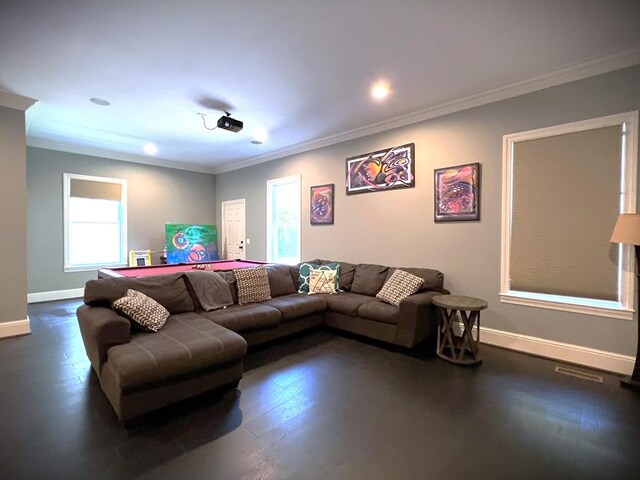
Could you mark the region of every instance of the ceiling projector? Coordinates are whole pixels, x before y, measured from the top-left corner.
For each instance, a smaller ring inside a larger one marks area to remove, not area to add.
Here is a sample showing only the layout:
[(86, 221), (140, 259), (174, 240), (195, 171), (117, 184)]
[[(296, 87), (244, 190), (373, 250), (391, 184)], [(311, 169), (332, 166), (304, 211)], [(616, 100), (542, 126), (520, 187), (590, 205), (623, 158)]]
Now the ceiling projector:
[(238, 132), (242, 130), (243, 126), (243, 122), (235, 119), (231, 117), (229, 113), (225, 112), (226, 116), (220, 117), (217, 122), (217, 127), (234, 132)]

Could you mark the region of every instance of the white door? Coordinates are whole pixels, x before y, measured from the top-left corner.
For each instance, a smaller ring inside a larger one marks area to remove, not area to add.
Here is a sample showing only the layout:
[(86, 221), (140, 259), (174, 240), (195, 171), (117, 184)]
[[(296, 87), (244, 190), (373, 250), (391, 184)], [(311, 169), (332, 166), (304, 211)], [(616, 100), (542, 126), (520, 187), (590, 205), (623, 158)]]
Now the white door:
[(240, 200), (224, 201), (222, 203), (223, 243), (222, 241), (224, 256), (225, 259), (246, 259), (245, 244), (245, 199), (238, 199)]

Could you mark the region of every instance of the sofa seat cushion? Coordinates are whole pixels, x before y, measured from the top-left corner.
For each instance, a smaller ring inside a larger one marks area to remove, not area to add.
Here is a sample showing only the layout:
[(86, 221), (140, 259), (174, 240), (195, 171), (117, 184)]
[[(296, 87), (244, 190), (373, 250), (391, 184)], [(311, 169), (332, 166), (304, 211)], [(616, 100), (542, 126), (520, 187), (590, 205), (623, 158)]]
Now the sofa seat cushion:
[(170, 316), (162, 329), (156, 333), (135, 333), (128, 343), (111, 347), (107, 353), (107, 362), (103, 368), (111, 368), (121, 389), (130, 389), (151, 384), (221, 365), (239, 361), (245, 356), (247, 347), (246, 341), (239, 335), (206, 319), (195, 313), (187, 313)]
[(277, 309), (282, 313), (282, 322), (285, 323), (296, 319), (305, 316), (318, 312), (324, 311), (326, 307), (325, 295), (310, 295), (296, 293), (279, 297), (261, 303)]
[(326, 295), (325, 299), (327, 303), (327, 308), (330, 310), (351, 316), (356, 317), (358, 316), (358, 309), (365, 303), (376, 301), (375, 297), (347, 292), (344, 292), (331, 295)]
[(361, 318), (388, 324), (397, 325), (398, 323), (399, 311), (399, 307), (376, 300), (377, 301), (368, 302), (359, 307), (358, 313)]
[(210, 312), (199, 312), (202, 316), (218, 324), (235, 332), (241, 332), (266, 328), (275, 328), (281, 323), (281, 314), (279, 310), (264, 303), (254, 303), (243, 305), (236, 305)]

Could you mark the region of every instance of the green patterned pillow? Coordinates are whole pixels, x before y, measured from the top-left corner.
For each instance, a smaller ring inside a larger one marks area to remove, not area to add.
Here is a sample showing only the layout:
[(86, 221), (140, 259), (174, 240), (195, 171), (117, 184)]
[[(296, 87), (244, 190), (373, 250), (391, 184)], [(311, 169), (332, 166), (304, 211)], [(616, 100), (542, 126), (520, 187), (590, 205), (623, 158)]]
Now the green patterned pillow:
[(320, 265), (311, 263), (302, 263), (299, 268), (298, 286), (299, 285), (298, 293), (309, 293), (310, 269), (311, 268), (322, 270), (330, 270), (335, 272), (334, 281), (336, 291), (339, 291), (339, 263), (329, 263), (324, 265)]

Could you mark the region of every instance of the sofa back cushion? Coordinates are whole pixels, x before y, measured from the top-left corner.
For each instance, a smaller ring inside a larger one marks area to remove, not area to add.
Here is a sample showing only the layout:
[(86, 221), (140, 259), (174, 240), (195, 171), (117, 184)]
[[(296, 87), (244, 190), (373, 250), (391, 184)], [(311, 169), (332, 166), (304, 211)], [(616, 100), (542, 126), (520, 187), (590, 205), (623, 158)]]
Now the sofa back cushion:
[(351, 287), (354, 279), (355, 274), (356, 264), (346, 262), (327, 260), (319, 260), (319, 263), (322, 265), (333, 263), (338, 263), (339, 267), (339, 286), (340, 290), (347, 291), (351, 291)]
[(386, 281), (389, 268), (388, 266), (377, 265), (373, 264), (358, 264), (356, 267), (352, 285), (350, 291), (354, 293), (371, 296), (375, 296), (380, 290)]
[[(442, 291), (443, 287), (444, 277), (441, 272), (433, 269), (423, 268), (400, 267), (400, 269), (425, 280), (424, 282), (417, 292), (426, 291)], [(390, 267), (387, 275), (387, 279), (391, 277), (396, 268)]]
[(84, 303), (88, 305), (96, 305), (110, 307), (112, 302), (124, 296), (129, 289), (138, 290), (159, 303), (172, 314), (195, 311), (195, 306), (182, 274), (173, 274), (134, 278), (125, 277), (91, 280), (86, 283), (84, 294)]
[(290, 266), (278, 264), (266, 265), (266, 267), (271, 294), (271, 297), (277, 297), (289, 294), (296, 293), (297, 289), (290, 272)]

